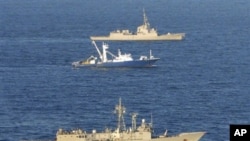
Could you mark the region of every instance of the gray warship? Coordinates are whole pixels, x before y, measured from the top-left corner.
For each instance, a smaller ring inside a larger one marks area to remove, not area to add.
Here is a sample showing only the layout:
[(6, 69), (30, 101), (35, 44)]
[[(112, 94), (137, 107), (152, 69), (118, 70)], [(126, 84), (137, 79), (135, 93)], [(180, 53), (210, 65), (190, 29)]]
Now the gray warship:
[(79, 129), (68, 131), (61, 129), (58, 130), (56, 136), (56, 141), (199, 141), (202, 136), (204, 136), (205, 132), (190, 132), (182, 133), (172, 136), (167, 135), (167, 129), (166, 131), (163, 135), (157, 136), (153, 136), (153, 129), (152, 120), (151, 123), (147, 123), (146, 124), (145, 119), (142, 119), (141, 125), (137, 127), (136, 121), (137, 113), (132, 113), (132, 127), (128, 129), (126, 129), (126, 128), (123, 115), (124, 115), (126, 108), (122, 105), (121, 100), (122, 99), (119, 99), (119, 103), (115, 108), (115, 113), (117, 114), (118, 122), (117, 126), (115, 130), (113, 130), (106, 128), (104, 131), (100, 132), (95, 131), (97, 130), (92, 130), (92, 132), (87, 132), (81, 129)]
[(149, 24), (148, 19), (145, 13), (145, 10), (143, 10), (143, 17), (144, 21), (142, 25), (138, 27), (137, 28), (137, 32), (134, 34), (128, 30), (117, 30), (110, 32), (110, 35), (108, 36), (91, 36), (90, 39), (96, 41), (135, 41), (145, 41), (170, 40), (180, 40), (184, 39), (185, 35), (185, 33), (170, 33), (159, 35), (155, 29), (150, 27), (150, 22)]

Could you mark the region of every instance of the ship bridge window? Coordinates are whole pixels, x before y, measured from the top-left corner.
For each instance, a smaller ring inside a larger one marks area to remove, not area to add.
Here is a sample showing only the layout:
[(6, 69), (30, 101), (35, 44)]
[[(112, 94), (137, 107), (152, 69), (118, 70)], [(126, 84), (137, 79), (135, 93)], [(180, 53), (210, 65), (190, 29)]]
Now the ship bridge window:
[(147, 60), (147, 56), (142, 56), (141, 55), (140, 60)]

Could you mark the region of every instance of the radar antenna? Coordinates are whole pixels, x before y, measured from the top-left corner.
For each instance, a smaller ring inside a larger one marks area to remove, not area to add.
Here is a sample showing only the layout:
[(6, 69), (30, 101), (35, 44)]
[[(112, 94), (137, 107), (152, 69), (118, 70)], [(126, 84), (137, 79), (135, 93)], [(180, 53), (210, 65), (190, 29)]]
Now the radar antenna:
[(144, 27), (145, 25), (147, 29), (150, 29), (150, 25), (148, 21), (148, 19), (145, 12), (145, 9), (143, 7), (143, 13), (144, 23)]
[(139, 113), (131, 113), (132, 119), (132, 131), (135, 131), (136, 129), (136, 118), (138, 114)]
[(151, 122), (150, 125), (152, 129), (153, 127), (153, 117), (151, 112)]

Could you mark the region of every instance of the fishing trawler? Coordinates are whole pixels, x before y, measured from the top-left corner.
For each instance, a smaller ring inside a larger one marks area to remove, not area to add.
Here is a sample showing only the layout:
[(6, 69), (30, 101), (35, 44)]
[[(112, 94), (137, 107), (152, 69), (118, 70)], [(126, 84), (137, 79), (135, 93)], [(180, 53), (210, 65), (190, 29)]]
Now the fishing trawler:
[(141, 26), (137, 27), (137, 32), (134, 34), (128, 30), (116, 30), (112, 32), (111, 31), (109, 36), (91, 36), (90, 39), (92, 40), (99, 41), (97, 40), (108, 41), (106, 40), (111, 41), (148, 41), (167, 40), (180, 40), (184, 39), (185, 35), (185, 33), (169, 33), (161, 35), (158, 35), (157, 31), (153, 28), (150, 27), (150, 22), (149, 24), (148, 19), (145, 13), (145, 10), (143, 10), (143, 14), (144, 20), (143, 24)]
[(118, 122), (116, 129), (112, 130), (108, 128), (101, 132), (97, 132), (96, 130), (92, 130), (92, 132), (88, 133), (88, 132), (81, 129), (79, 129), (68, 131), (61, 129), (58, 130), (56, 136), (56, 141), (199, 141), (201, 137), (206, 133), (204, 132), (192, 132), (182, 133), (175, 135), (171, 136), (167, 135), (167, 129), (166, 131), (163, 135), (157, 136), (153, 136), (153, 125), (151, 120), (151, 123), (146, 123), (145, 119), (142, 119), (141, 125), (137, 127), (136, 121), (137, 113), (132, 113), (132, 125), (133, 126), (128, 129), (126, 129), (126, 128), (123, 115), (124, 115), (126, 108), (122, 105), (121, 100), (122, 99), (119, 99), (119, 103), (115, 108), (115, 113), (117, 114)]
[[(77, 61), (72, 63), (72, 66), (76, 68), (79, 67), (153, 67), (155, 62), (158, 60), (159, 60), (159, 58), (155, 58), (152, 54), (151, 49), (149, 57), (145, 56), (140, 56), (140, 58), (138, 59), (133, 59), (131, 55), (132, 54), (122, 54), (120, 50), (118, 50), (118, 55), (115, 55), (107, 50), (109, 48), (108, 44), (104, 43), (103, 42), (102, 49), (102, 54), (95, 42), (96, 41), (92, 41), (92, 42), (96, 49), (99, 55), (99, 59), (98, 57), (91, 56), (88, 58), (84, 60)], [(109, 55), (113, 58), (109, 59), (108, 60), (108, 56)]]

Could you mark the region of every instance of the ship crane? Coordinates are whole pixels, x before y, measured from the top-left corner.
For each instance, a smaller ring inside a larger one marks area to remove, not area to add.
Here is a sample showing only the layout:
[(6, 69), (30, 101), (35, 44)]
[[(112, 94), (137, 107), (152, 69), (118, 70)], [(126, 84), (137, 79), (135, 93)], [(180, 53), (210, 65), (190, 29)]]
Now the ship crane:
[(95, 42), (96, 41), (92, 41), (92, 43), (95, 47), (98, 53), (101, 60), (103, 60), (103, 56), (100, 51)]

